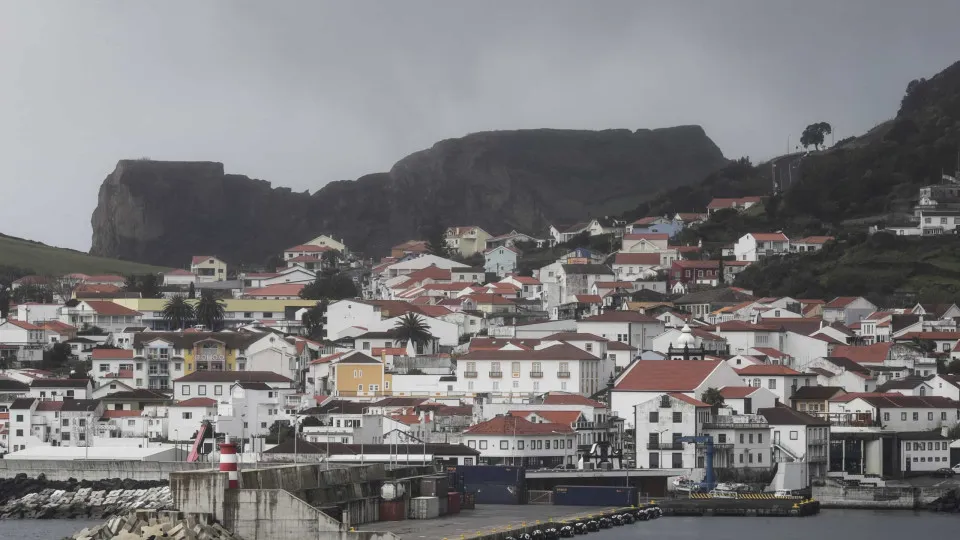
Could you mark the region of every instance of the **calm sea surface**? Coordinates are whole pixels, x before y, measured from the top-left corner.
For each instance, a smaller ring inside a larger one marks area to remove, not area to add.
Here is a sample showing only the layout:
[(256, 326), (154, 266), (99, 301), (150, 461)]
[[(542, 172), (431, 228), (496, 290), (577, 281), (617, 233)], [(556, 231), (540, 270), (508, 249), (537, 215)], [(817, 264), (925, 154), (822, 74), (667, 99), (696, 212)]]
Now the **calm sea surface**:
[[(824, 510), (819, 516), (801, 518), (709, 517), (688, 517), (664, 518), (649, 522), (620, 527), (587, 535), (601, 540), (635, 540), (639, 538), (650, 538), (658, 540), (862, 540), (898, 540), (924, 538), (938, 539), (955, 538), (960, 526), (960, 515), (935, 514), (926, 512), (888, 511)], [(13, 520), (0, 522), (0, 540), (59, 540), (80, 530), (101, 523), (97, 522), (66, 520)]]

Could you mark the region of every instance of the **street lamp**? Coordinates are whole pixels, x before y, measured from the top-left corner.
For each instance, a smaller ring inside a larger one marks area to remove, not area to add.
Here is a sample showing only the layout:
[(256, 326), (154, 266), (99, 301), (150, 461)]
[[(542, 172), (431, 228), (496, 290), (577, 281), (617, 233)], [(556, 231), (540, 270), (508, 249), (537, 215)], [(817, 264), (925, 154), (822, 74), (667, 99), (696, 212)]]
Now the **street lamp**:
[(180, 461), (179, 454), (179, 442), (178, 429), (174, 429), (175, 454), (176, 461)]

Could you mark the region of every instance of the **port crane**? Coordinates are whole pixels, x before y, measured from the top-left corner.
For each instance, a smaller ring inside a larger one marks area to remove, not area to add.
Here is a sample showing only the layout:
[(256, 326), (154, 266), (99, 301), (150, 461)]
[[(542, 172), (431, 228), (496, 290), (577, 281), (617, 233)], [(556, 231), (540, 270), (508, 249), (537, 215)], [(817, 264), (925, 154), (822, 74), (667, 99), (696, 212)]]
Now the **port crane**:
[(716, 483), (714, 467), (714, 441), (712, 435), (701, 435), (699, 436), (687, 436), (676, 438), (674, 442), (701, 444), (705, 445), (705, 474), (704, 481), (700, 483), (700, 490), (707, 492), (711, 491), (716, 487)]

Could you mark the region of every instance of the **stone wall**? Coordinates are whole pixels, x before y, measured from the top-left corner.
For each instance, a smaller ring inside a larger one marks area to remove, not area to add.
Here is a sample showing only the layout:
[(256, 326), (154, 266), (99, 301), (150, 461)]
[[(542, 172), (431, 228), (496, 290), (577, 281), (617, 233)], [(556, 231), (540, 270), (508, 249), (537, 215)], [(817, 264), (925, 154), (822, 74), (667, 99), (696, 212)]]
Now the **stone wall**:
[(813, 486), (812, 491), (813, 498), (821, 503), (822, 507), (829, 508), (914, 509), (918, 503), (917, 492), (912, 488), (880, 488), (856, 487)]
[(0, 478), (12, 478), (21, 473), (27, 474), (31, 479), (43, 473), (48, 480), (63, 481), (73, 478), (80, 480), (130, 479), (140, 481), (168, 480), (170, 473), (179, 471), (210, 470), (219, 466), (215, 463), (163, 462), (143, 461), (45, 460), (0, 460)]

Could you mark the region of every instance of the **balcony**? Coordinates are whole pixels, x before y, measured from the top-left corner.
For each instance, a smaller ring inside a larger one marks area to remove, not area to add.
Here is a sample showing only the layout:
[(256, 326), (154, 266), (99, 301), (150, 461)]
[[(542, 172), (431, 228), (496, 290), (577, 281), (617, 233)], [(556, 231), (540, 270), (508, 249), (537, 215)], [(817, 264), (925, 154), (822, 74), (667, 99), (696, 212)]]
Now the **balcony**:
[(808, 411), (808, 414), (825, 420), (829, 422), (831, 426), (848, 427), (881, 427), (879, 420), (873, 418), (871, 413), (832, 413)]
[(557, 373), (557, 377), (560, 378), (570, 378), (572, 374), (568, 371), (561, 371)]
[[(713, 447), (716, 450), (731, 450), (735, 447), (733, 443), (714, 443)], [(697, 448), (703, 448), (705, 449), (707, 445), (704, 443), (696, 443)]]
[(529, 374), (531, 378), (542, 378), (543, 376), (543, 372), (541, 371), (531, 371)]
[(684, 450), (684, 443), (678, 442), (647, 442), (647, 450)]
[(502, 371), (490, 371), (488, 374), (490, 378), (502, 378), (503, 374)]
[(465, 371), (463, 375), (466, 378), (475, 378), (479, 375), (476, 371)]
[(769, 425), (764, 417), (760, 415), (726, 415), (722, 416), (714, 416), (702, 424), (704, 429), (769, 429)]

